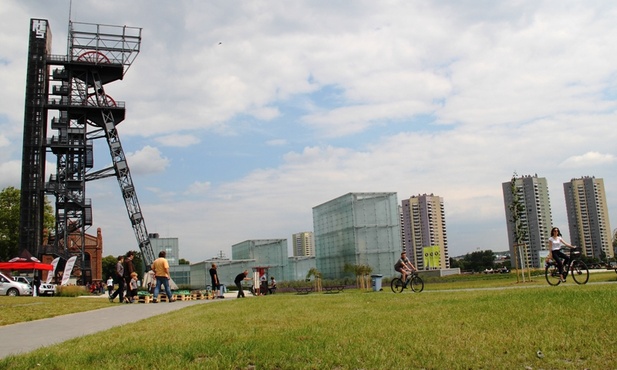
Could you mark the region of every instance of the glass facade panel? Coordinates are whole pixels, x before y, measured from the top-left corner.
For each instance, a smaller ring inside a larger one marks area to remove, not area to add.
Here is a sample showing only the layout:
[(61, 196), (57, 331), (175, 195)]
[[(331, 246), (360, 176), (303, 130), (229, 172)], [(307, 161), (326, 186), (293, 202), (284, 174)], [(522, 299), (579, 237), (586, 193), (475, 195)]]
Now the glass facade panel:
[(171, 266), (179, 265), (179, 238), (150, 238), (150, 241), (155, 258), (159, 258), (158, 257), (159, 252), (164, 251), (166, 252), (166, 258)]
[(396, 193), (350, 193), (313, 208), (316, 266), (325, 278), (333, 279), (345, 277), (344, 268), (345, 264), (365, 264), (373, 267), (373, 272), (389, 276), (393, 275), (393, 266), (401, 250), (400, 227)]
[(191, 278), (190, 274), (191, 270), (190, 265), (177, 265), (173, 266), (170, 266), (170, 274), (172, 279), (178, 286), (182, 285), (186, 286), (191, 285)]

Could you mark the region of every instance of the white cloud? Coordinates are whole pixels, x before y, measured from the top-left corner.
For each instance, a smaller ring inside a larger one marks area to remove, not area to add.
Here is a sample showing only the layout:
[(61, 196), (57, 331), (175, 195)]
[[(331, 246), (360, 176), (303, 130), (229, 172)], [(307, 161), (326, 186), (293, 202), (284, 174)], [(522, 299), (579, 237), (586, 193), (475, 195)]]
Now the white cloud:
[(203, 182), (198, 182), (196, 181), (189, 185), (189, 186), (186, 191), (187, 194), (194, 195), (202, 195), (210, 190), (211, 186), (211, 183), (207, 181)]
[(155, 138), (155, 140), (159, 143), (164, 146), (173, 147), (186, 147), (197, 144), (201, 141), (198, 137), (192, 135), (172, 134), (171, 135), (167, 135)]
[(380, 124), (387, 119), (398, 119), (409, 118), (415, 115), (423, 114), (427, 114), (436, 109), (436, 106), (419, 106), (416, 102), (410, 101), (395, 101), (387, 103), (355, 106), (347, 106), (327, 111), (319, 112), (305, 116), (304, 121), (314, 128), (319, 130), (321, 135), (328, 137), (337, 137), (360, 133), (364, 131), (372, 125)]
[(604, 154), (596, 152), (588, 152), (581, 155), (573, 156), (568, 158), (560, 164), (560, 167), (569, 169), (586, 168), (598, 166), (608, 166), (614, 164), (617, 160), (615, 156), (611, 154)]
[(255, 109), (250, 112), (251, 115), (260, 120), (271, 120), (275, 118), (280, 116), (280, 113), (278, 109), (273, 107), (260, 107), (262, 108)]
[(163, 172), (169, 165), (171, 161), (167, 158), (162, 156), (160, 151), (156, 148), (147, 145), (140, 150), (132, 153), (127, 153), (126, 155), (129, 166), (133, 175), (140, 174), (150, 174)]
[(1, 163), (0, 164), (0, 187), (3, 188), (11, 186), (16, 188), (20, 188), (21, 180), (21, 160), (13, 160)]
[(10, 142), (4, 135), (0, 135), (0, 148), (5, 147), (7, 147), (10, 143)]

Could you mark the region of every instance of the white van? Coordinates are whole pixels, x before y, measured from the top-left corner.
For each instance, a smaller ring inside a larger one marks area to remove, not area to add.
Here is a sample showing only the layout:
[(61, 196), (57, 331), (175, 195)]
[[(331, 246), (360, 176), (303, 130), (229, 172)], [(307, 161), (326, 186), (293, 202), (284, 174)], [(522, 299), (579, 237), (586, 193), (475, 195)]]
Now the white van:
[(0, 295), (16, 296), (23, 295), (32, 295), (32, 289), (30, 285), (20, 282), (14, 280), (1, 273), (0, 274)]

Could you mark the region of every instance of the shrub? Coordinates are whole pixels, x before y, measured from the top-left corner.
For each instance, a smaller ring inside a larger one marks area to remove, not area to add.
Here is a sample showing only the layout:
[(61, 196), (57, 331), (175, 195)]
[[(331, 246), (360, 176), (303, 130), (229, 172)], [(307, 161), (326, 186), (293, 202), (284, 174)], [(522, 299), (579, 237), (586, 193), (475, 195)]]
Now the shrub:
[(86, 286), (80, 286), (73, 285), (69, 286), (57, 286), (56, 296), (69, 297), (76, 297), (90, 294)]

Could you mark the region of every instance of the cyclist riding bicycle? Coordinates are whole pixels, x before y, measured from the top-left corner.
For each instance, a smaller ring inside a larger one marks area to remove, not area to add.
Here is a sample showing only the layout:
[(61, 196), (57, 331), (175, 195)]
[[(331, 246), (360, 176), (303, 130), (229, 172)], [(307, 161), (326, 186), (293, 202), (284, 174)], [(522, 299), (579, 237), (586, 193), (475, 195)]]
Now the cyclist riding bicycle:
[(416, 271), (416, 269), (406, 256), (406, 252), (402, 252), (401, 255), (400, 259), (398, 260), (394, 266), (394, 269), (398, 272), (402, 274), (402, 280), (405, 284), (407, 276), (407, 275), (412, 273), (412, 272)]
[(563, 283), (567, 274), (567, 271), (565, 275), (563, 270), (564, 262), (569, 260), (566, 254), (561, 251), (562, 246), (566, 246), (570, 248), (576, 248), (564, 241), (560, 232), (559, 228), (553, 227), (551, 231), (551, 236), (548, 240), (549, 254), (546, 260), (547, 262), (553, 259), (556, 263), (558, 267), (560, 275), (560, 279)]

